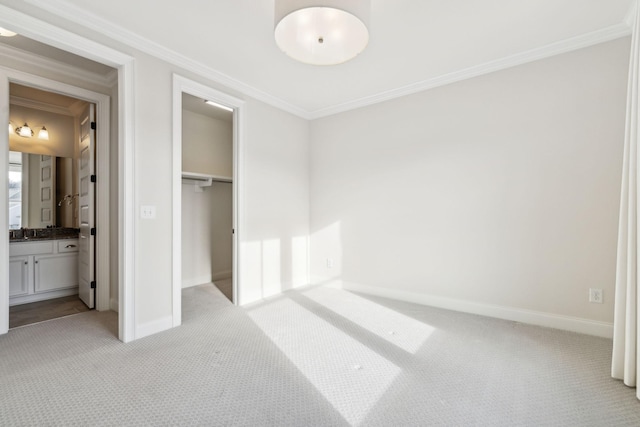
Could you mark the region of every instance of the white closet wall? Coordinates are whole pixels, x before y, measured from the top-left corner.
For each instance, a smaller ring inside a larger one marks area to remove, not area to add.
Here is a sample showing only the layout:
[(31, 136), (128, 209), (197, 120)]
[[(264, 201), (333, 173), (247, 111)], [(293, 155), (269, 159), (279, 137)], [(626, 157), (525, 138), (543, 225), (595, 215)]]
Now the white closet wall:
[[(232, 183), (214, 182), (211, 187), (205, 187), (202, 192), (195, 191), (195, 185), (184, 182), (182, 189), (182, 286), (187, 287), (231, 277), (232, 265)], [(183, 109), (182, 167), (183, 171), (222, 176), (232, 176), (232, 145), (232, 123), (212, 118)]]

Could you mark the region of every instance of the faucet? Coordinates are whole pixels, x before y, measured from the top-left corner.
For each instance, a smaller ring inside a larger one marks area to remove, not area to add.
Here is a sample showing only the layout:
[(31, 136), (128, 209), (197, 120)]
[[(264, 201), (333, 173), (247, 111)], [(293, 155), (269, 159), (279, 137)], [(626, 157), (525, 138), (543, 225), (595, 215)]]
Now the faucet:
[(65, 202), (68, 204), (66, 205), (71, 205), (75, 199), (80, 195), (78, 194), (66, 194), (58, 203), (58, 207), (63, 206), (61, 205)]

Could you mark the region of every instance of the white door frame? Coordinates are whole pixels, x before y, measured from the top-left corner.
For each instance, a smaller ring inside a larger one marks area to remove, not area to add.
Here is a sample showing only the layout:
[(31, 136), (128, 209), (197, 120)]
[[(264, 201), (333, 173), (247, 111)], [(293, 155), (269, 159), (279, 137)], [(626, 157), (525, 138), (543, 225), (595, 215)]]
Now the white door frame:
[(243, 222), (242, 185), (244, 110), (244, 101), (174, 73), (173, 78), (173, 117), (172, 194), (173, 217), (172, 232), (172, 249), (173, 326), (179, 326), (181, 322), (182, 264), (182, 220), (181, 212), (182, 202), (182, 94), (186, 93), (204, 99), (217, 102), (223, 105), (233, 108), (233, 203), (232, 226), (234, 231), (232, 242), (232, 285), (233, 303), (239, 305), (241, 299), (239, 293), (240, 286), (239, 267), (240, 263), (239, 250), (240, 235)]
[[(134, 136), (134, 59), (130, 56), (0, 4), (0, 26), (11, 28), (19, 33), (38, 41), (118, 69), (118, 226), (119, 338), (126, 343), (135, 339), (135, 270), (135, 227), (134, 168), (135, 161)], [(8, 233), (0, 233), (0, 334), (8, 332), (8, 299), (9, 291), (8, 280), (9, 242)], [(3, 69), (0, 73), (0, 122), (9, 123), (9, 84), (11, 71)], [(8, 164), (8, 134), (0, 131), (0, 173), (4, 173)], [(7, 185), (0, 185), (0, 224), (6, 224), (8, 214)], [(97, 215), (105, 225), (104, 234), (98, 241), (108, 237), (109, 211), (106, 209)], [(97, 172), (107, 176), (109, 172), (107, 162), (107, 171), (101, 170), (99, 164)], [(52, 90), (59, 92), (60, 83), (55, 82), (57, 86)], [(108, 296), (110, 285), (108, 281), (105, 285)], [(40, 84), (49, 84), (42, 79)], [(105, 183), (108, 189), (108, 178)], [(109, 111), (109, 107), (101, 109)], [(106, 251), (108, 257), (108, 245)]]

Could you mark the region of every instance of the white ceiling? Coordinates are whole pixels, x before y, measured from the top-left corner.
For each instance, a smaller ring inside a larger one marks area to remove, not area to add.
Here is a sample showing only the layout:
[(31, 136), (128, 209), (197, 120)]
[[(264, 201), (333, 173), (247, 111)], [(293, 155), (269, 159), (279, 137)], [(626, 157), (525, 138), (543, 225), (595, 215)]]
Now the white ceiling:
[(179, 1), (159, 0), (66, 0), (30, 1), (35, 4), (48, 5), (55, 14), (55, 3), (76, 6), (96, 18), (90, 22), (111, 26), (121, 34), (131, 33), (154, 42), (240, 82), (316, 116), (320, 112), (410, 86), (418, 87), (425, 82), (436, 81), (474, 67), (482, 67), (487, 64), (577, 37), (581, 40), (603, 40), (622, 36), (620, 30), (632, 0), (371, 0), (370, 43), (366, 50), (354, 60), (341, 65), (321, 67), (297, 63), (278, 50), (273, 37), (274, 0), (183, 0)]

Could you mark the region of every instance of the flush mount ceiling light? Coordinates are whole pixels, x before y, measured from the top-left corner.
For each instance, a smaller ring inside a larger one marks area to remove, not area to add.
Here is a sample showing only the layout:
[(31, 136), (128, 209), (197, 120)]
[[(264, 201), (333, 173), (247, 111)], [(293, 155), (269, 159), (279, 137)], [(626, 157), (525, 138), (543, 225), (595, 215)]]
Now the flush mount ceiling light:
[(5, 37), (12, 37), (17, 35), (17, 33), (11, 31), (4, 28), (0, 27), (0, 36)]
[(364, 50), (369, 40), (369, 33), (367, 27), (370, 9), (370, 0), (275, 0), (275, 40), (280, 49), (289, 56), (301, 62), (314, 65), (334, 65), (346, 62), (352, 59)]

